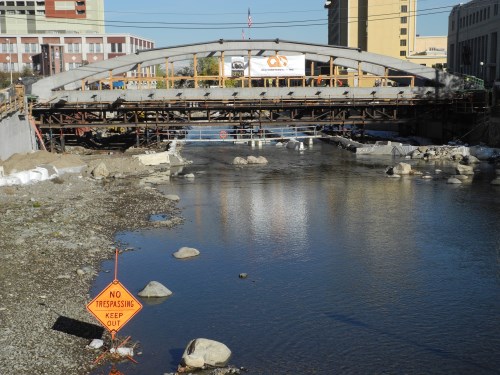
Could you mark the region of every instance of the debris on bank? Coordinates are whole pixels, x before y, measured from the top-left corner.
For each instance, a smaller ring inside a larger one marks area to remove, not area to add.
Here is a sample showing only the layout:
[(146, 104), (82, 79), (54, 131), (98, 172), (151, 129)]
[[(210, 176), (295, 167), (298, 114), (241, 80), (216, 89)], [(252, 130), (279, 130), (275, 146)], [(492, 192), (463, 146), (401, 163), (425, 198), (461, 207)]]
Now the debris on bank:
[(85, 155), (85, 162), (78, 155), (52, 153), (45, 151), (39, 151), (23, 154), (16, 154), (4, 162), (0, 161), (0, 186), (24, 185), (57, 178), (67, 173), (80, 174), (96, 179), (113, 178), (119, 178), (128, 175), (138, 175), (152, 172), (151, 168), (160, 166), (171, 167), (181, 166), (191, 163), (186, 160), (175, 149), (159, 153), (149, 151), (131, 156), (123, 156), (119, 154), (99, 155)]

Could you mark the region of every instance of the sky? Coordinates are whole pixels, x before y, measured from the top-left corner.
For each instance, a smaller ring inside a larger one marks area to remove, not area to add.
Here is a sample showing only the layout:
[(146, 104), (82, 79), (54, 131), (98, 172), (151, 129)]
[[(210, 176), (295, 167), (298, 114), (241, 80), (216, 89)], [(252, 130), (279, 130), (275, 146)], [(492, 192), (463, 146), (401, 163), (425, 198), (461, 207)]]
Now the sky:
[[(131, 34), (154, 40), (157, 47), (163, 47), (225, 39), (240, 39), (244, 38), (259, 39), (272, 39), (279, 38), (285, 40), (323, 44), (327, 44), (327, 11), (324, 7), (325, 0), (142, 0), (105, 0), (106, 32)], [(428, 36), (447, 35), (448, 17), (452, 6), (458, 4), (457, 0), (418, 0), (417, 34)], [(248, 13), (249, 9), (253, 24), (248, 28)], [(384, 0), (388, 2), (400, 2), (400, 0)]]

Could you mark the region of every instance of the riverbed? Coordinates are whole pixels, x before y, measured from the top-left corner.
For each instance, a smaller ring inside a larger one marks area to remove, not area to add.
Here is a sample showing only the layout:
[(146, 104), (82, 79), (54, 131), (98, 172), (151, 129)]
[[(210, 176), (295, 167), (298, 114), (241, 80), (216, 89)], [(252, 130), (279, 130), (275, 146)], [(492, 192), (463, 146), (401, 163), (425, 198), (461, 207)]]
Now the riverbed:
[[(184, 223), (174, 229), (158, 228), (119, 233), (116, 239), (123, 248), (135, 249), (120, 255), (118, 279), (132, 292), (137, 293), (151, 280), (159, 281), (173, 291), (173, 296), (163, 301), (140, 299), (145, 307), (119, 333), (139, 342), (135, 364), (126, 361), (117, 368), (126, 375), (144, 374), (161, 375), (175, 370), (185, 347), (191, 339), (202, 337), (224, 342), (232, 351), (231, 365), (248, 369), (248, 374), (423, 374), (500, 374), (500, 233), (500, 188), (489, 184), (495, 173), (492, 165), (481, 163), (474, 179), (459, 185), (447, 185), (447, 176), (455, 173), (452, 162), (408, 161), (414, 169), (431, 174), (433, 178), (427, 181), (418, 176), (388, 178), (383, 171), (401, 160), (390, 157), (360, 157), (329, 144), (316, 143), (302, 152), (269, 145), (257, 150), (244, 145), (186, 145), (182, 154), (193, 163), (177, 175), (154, 186), (164, 194), (178, 194)], [(112, 280), (114, 263), (108, 260), (90, 292), (93, 297)], [(234, 156), (265, 156), (270, 163), (262, 166), (233, 166)], [(198, 258), (180, 261), (171, 256), (182, 245), (196, 248), (202, 253)], [(92, 374), (109, 374), (107, 365)], [(248, 273), (247, 279), (238, 278), (239, 273)], [(183, 177), (187, 173), (194, 173), (195, 179)]]

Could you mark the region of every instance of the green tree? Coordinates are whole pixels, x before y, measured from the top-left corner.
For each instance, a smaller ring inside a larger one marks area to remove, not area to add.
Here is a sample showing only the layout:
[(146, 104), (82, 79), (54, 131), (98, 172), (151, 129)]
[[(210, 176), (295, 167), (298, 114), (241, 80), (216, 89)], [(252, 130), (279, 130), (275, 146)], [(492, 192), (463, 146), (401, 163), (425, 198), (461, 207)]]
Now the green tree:
[[(163, 66), (159, 64), (155, 66), (156, 73), (156, 77), (166, 78), (166, 71), (163, 67)], [(159, 89), (165, 89), (166, 87), (165, 80), (159, 79), (158, 81), (157, 79), (156, 88)]]

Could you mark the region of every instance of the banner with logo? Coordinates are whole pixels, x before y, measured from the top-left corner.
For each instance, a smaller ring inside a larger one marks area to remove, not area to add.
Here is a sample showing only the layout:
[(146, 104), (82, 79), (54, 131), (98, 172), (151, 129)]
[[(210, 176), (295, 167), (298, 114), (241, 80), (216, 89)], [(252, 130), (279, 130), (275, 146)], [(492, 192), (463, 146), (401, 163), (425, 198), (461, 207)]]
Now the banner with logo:
[[(296, 77), (305, 76), (305, 56), (303, 55), (293, 56), (274, 55), (267, 57), (252, 57), (250, 65), (250, 70), (251, 76), (256, 78), (267, 77)], [(240, 57), (233, 57), (231, 61), (224, 64), (224, 68), (225, 76), (234, 78), (243, 76), (248, 77), (248, 58)]]

